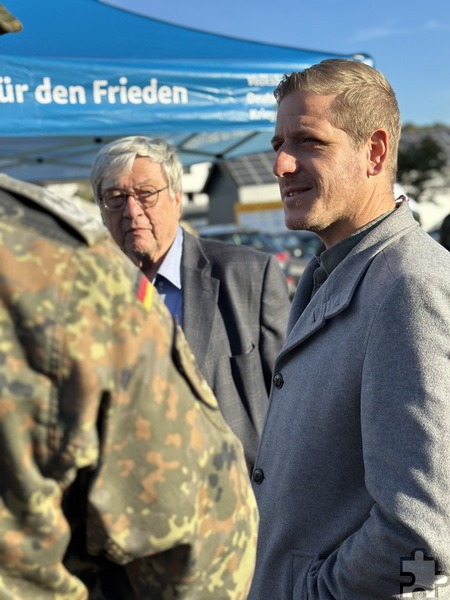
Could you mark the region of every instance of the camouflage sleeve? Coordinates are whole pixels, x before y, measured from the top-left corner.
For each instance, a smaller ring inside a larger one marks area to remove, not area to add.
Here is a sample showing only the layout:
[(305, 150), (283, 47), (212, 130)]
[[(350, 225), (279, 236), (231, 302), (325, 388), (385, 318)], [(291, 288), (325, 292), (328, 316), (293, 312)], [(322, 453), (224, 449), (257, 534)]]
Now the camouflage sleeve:
[(126, 570), (138, 598), (246, 599), (253, 570), (256, 541), (257, 515), (255, 502), (250, 488), (241, 444), (227, 426), (218, 408), (217, 402), (203, 378), (198, 374), (194, 359), (180, 328), (168, 327), (171, 317), (155, 292), (154, 301), (140, 333), (144, 350), (133, 356), (133, 348), (123, 349), (119, 354), (126, 358), (127, 388), (120, 400), (110, 407), (106, 428), (104, 459), (90, 495), (90, 552), (95, 553), (105, 550), (112, 561), (127, 565)]
[[(0, 446), (0, 597), (17, 600), (69, 600), (103, 598), (93, 582), (82, 575), (91, 556), (103, 565), (119, 565), (133, 594), (108, 596), (107, 599), (245, 599), (253, 571), (258, 516), (241, 446), (221, 417), (215, 398), (198, 372), (181, 330), (174, 328), (164, 306), (148, 283), (142, 302), (136, 301), (136, 290), (122, 256), (109, 244), (74, 250), (47, 240), (29, 237), (4, 223), (0, 225)], [(84, 475), (87, 485), (77, 487)]]

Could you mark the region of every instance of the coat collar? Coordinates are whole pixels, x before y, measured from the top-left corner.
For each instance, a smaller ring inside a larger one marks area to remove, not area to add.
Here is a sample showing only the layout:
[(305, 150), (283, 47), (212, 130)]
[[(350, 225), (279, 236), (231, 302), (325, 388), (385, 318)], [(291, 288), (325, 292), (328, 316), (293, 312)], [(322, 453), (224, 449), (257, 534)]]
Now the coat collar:
[(280, 356), (307, 338), (324, 325), (327, 320), (332, 318), (346, 309), (350, 304), (357, 286), (373, 259), (388, 246), (411, 230), (419, 226), (406, 202), (402, 202), (396, 210), (365, 236), (336, 268), (306, 307), (301, 306), (300, 299), (303, 291), (308, 291), (308, 285), (312, 289), (312, 275), (318, 264), (316, 259), (312, 259), (302, 276), (299, 287), (293, 300), (289, 321), (287, 338), (281, 351)]

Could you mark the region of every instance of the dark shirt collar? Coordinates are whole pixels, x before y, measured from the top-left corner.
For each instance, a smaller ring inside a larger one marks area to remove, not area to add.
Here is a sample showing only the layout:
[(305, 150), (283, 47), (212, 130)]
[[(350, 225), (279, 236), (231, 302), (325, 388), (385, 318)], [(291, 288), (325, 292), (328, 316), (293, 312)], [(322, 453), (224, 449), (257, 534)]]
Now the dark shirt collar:
[(324, 250), (320, 255), (316, 256), (317, 261), (319, 265), (313, 275), (314, 281), (312, 296), (325, 281), (332, 272), (346, 257), (351, 251), (366, 235), (395, 210), (394, 208), (364, 226), (348, 237), (339, 242), (328, 249)]

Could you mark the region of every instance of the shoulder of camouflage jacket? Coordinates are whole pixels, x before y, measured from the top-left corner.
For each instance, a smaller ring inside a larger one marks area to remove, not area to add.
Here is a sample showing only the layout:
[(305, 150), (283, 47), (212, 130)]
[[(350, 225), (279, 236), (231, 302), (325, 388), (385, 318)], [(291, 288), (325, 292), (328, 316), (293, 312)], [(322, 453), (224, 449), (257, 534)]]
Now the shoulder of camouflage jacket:
[(82, 210), (73, 202), (59, 196), (41, 186), (13, 178), (5, 174), (0, 173), (0, 188), (10, 193), (22, 196), (49, 212), (59, 219), (63, 221), (69, 226), (90, 245), (103, 238), (108, 237), (108, 231), (99, 218), (97, 219), (91, 214)]
[[(181, 330), (174, 326), (157, 292), (110, 239), (87, 248), (80, 240), (75, 245), (55, 243), (54, 235), (43, 236), (43, 227), (23, 226), (30, 207), (13, 208), (7, 218), (0, 218), (0, 250), (4, 291), (9, 297), (13, 314), (4, 314), (5, 329), (20, 317), (21, 326), (27, 328), (21, 344), (5, 349), (4, 372), (11, 366), (13, 384), (9, 394), (19, 399), (12, 407), (21, 409), (25, 427), (13, 427), (13, 450), (22, 471), (13, 473), (23, 482), (44, 484), (43, 494), (34, 489), (21, 510), (39, 531), (20, 531), (19, 521), (12, 521), (21, 543), (10, 537), (9, 523), (4, 517), (0, 521), (10, 543), (9, 572), (27, 572), (29, 584), (45, 581), (51, 600), (84, 598), (81, 584), (63, 570), (61, 560), (70, 530), (58, 508), (59, 486), (50, 485), (52, 477), (68, 486), (74, 469), (96, 467), (98, 458), (96, 403), (83, 403), (84, 391), (113, 389), (115, 400), (105, 416), (110, 440), (104, 447), (100, 474), (92, 487), (89, 502), (95, 509), (87, 531), (93, 564), (97, 550), (115, 564), (138, 565), (139, 573), (134, 574), (134, 584), (147, 598), (218, 598), (238, 600), (245, 598), (253, 568), (258, 515), (246, 472), (242, 446), (227, 428), (209, 388), (199, 374)], [(65, 325), (55, 332), (66, 339), (66, 351), (76, 368), (59, 357), (56, 373), (53, 353), (43, 352), (47, 328), (61, 313), (62, 302), (67, 302)], [(31, 478), (28, 471), (35, 471), (33, 461), (21, 459), (24, 435), (34, 439), (35, 455), (45, 467), (47, 478)], [(21, 600), (44, 597), (24, 590), (24, 580), (0, 575), (0, 593), (13, 590)], [(180, 544), (191, 549), (188, 563), (176, 577)], [(23, 400), (24, 383), (40, 382), (26, 404)], [(60, 376), (62, 404), (47, 383), (58, 383)], [(31, 403), (40, 418), (30, 422), (25, 412)], [(18, 419), (18, 410), (6, 412), (0, 420)], [(57, 435), (54, 440), (48, 433), (50, 415), (53, 429)], [(186, 382), (200, 401), (192, 402)], [(72, 556), (78, 562), (80, 555), (75, 543)], [(156, 552), (163, 555), (163, 564), (152, 558)], [(142, 476), (130, 477), (135, 464)], [(70, 375), (76, 371), (77, 385), (73, 387)], [(28, 358), (24, 361), (23, 344), (29, 347)], [(42, 362), (49, 354), (52, 361), (48, 366)], [(71, 418), (73, 407), (77, 407), (77, 419)], [(46, 547), (46, 566), (43, 561), (42, 547)], [(107, 333), (114, 327), (114, 339)], [(52, 375), (43, 382), (43, 373)], [(171, 588), (184, 590), (171, 594)]]

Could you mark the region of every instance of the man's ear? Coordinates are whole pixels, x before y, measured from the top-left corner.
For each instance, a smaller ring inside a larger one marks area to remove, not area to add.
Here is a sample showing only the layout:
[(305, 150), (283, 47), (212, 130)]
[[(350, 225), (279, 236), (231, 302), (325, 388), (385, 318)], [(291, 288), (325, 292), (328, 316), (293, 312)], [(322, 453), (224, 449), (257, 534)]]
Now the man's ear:
[(182, 207), (182, 203), (183, 193), (180, 189), (175, 195), (175, 201), (178, 206), (179, 212), (179, 218), (181, 218)]
[(380, 129), (375, 131), (372, 135), (369, 142), (369, 151), (368, 174), (373, 176), (378, 175), (382, 172), (386, 163), (388, 154), (388, 133), (384, 130)]
[(101, 206), (101, 200), (94, 198), (94, 202), (96, 205), (99, 211), (102, 223), (106, 226), (106, 224), (103, 210)]

